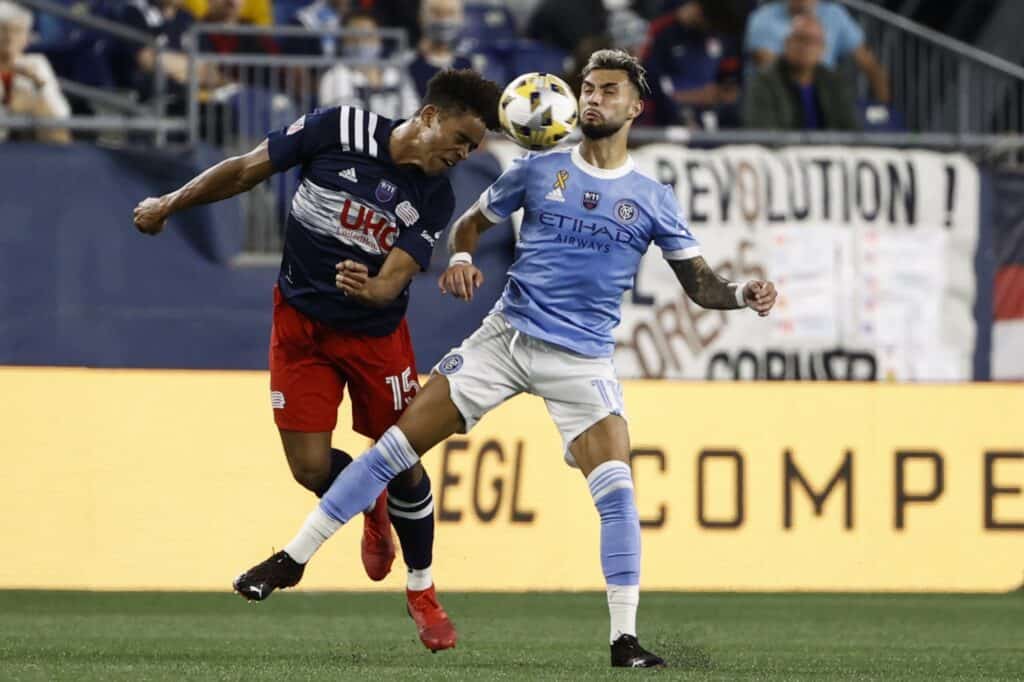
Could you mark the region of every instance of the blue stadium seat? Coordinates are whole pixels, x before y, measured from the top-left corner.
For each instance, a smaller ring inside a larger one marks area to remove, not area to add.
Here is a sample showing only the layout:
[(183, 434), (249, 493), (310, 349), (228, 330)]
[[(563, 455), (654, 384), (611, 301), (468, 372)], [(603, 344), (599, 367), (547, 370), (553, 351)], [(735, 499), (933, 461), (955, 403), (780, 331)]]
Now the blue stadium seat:
[(490, 45), (504, 41), (513, 41), (519, 36), (515, 20), (509, 9), (501, 5), (486, 3), (469, 3), (465, 5), (464, 16), (465, 23), (461, 37), (478, 45)]
[(275, 25), (285, 25), (290, 23), (296, 11), (302, 7), (311, 3), (313, 0), (274, 0), (273, 5), (273, 20)]
[(502, 87), (515, 75), (511, 70), (512, 56), (514, 48), (512, 43), (505, 43), (478, 49), (470, 49), (465, 52), (471, 61), (473, 68), (486, 78), (493, 81)]
[(520, 39), (515, 44), (508, 67), (510, 79), (521, 73), (540, 72), (561, 75), (567, 72), (567, 61), (570, 55), (562, 49), (542, 43), (525, 39)]

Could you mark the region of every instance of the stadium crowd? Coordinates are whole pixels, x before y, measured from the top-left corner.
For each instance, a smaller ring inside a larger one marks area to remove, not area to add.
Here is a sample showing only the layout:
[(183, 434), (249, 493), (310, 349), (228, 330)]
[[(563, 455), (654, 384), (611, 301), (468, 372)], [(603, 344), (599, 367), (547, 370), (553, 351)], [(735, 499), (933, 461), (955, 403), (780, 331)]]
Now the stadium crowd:
[[(142, 104), (154, 97), (154, 72), (160, 69), (166, 76), (165, 112), (182, 116), (188, 105), (188, 30), (195, 24), (303, 27), (314, 36), (239, 34), (214, 30), (199, 33), (199, 52), (223, 55), (281, 54), (341, 58), (330, 68), (249, 69), (204, 63), (196, 71), (203, 106), (239, 96), (239, 86), (258, 87), (278, 97), (299, 82), (316, 95), (316, 105), (355, 104), (394, 118), (413, 113), (431, 75), (445, 67), (474, 68), (502, 85), (521, 72), (540, 71), (562, 74), (576, 86), (580, 67), (590, 53), (602, 47), (622, 47), (643, 59), (651, 89), (641, 124), (702, 129), (738, 128), (805, 130), (854, 130), (866, 125), (865, 110), (890, 103), (889, 83), (885, 70), (865, 44), (864, 32), (842, 5), (825, 0), (508, 0), (119, 0), (59, 0), (71, 9), (113, 21), (163, 41), (163, 52), (4, 0), (0, 0), (0, 112), (45, 117), (100, 113), (88, 98), (62, 95), (56, 77), (123, 94)], [(870, 91), (857, 98), (854, 73), (863, 72)], [(50, 141), (69, 140), (68, 133), (51, 129), (36, 135)], [(400, 29), (407, 38), (405, 49), (386, 37), (394, 34), (380, 29)]]

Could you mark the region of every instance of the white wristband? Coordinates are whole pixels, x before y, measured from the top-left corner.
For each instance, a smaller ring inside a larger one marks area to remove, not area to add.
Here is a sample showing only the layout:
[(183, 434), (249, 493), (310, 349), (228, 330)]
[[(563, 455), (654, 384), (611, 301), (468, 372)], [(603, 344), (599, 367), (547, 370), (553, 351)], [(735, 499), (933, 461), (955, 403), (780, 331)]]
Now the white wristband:
[(472, 255), (468, 252), (463, 251), (454, 253), (450, 258), (448, 266), (449, 268), (457, 264), (464, 264), (471, 265), (473, 262)]
[(736, 283), (735, 295), (736, 301), (740, 308), (744, 308), (747, 307), (747, 303), (745, 299), (744, 293), (746, 286), (750, 283), (748, 282)]

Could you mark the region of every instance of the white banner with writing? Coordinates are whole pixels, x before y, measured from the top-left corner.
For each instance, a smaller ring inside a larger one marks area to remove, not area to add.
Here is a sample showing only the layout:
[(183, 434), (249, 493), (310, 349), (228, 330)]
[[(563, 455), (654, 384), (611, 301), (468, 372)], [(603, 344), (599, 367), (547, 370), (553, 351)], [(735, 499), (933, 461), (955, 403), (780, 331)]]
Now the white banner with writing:
[(919, 151), (831, 147), (805, 147), (774, 150), (749, 145), (698, 151), (674, 145), (650, 145), (632, 152), (641, 170), (675, 188), (679, 203), (713, 268), (728, 279), (771, 278), (781, 294), (771, 316), (761, 319), (753, 312), (706, 311), (689, 301), (656, 247), (649, 250), (642, 262), (634, 290), (624, 297), (622, 323), (616, 331), (616, 363), (623, 378), (746, 379), (825, 379), (943, 381), (971, 379), (976, 332), (973, 311), (976, 283), (974, 260), (978, 235), (979, 179), (976, 167), (965, 156)]

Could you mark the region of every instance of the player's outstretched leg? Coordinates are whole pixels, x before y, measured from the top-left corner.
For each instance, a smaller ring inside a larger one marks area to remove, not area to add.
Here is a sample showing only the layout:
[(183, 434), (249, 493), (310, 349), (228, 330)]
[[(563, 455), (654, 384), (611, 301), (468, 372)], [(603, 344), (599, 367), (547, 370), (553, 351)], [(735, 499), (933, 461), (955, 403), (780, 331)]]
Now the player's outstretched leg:
[[(304, 566), (322, 544), (355, 515), (367, 509), (394, 477), (419, 462), (419, 455), (464, 427), (462, 416), (449, 397), (447, 381), (442, 377), (428, 383), (402, 415), (398, 424), (388, 429), (372, 448), (342, 470), (303, 525), (298, 534), (281, 552), (242, 575), (256, 574), (258, 569), (277, 558), (290, 568), (290, 562)], [(293, 582), (278, 587), (293, 586), (301, 577), (301, 571), (297, 571)], [(248, 584), (239, 580), (235, 584), (242, 586)]]
[(401, 544), (405, 562), (408, 568), (406, 597), (408, 612), (416, 624), (420, 640), (431, 652), (454, 647), (457, 639), (456, 631), (447, 614), (438, 602), (431, 572), (434, 531), (434, 508), (430, 478), (420, 465), (398, 475), (388, 486), (388, 512)]
[[(396, 550), (391, 531), (391, 524), (388, 513), (387, 494), (385, 489), (378, 497), (371, 507), (364, 511), (364, 523), (361, 544), (361, 556), (365, 571), (371, 580), (378, 581), (382, 580), (389, 574), (396, 555)], [(353, 460), (350, 454), (332, 447), (331, 451), (329, 476), (318, 489), (314, 490), (318, 497), (322, 498), (337, 477)]]
[(316, 550), (351, 518), (367, 509), (384, 490), (388, 482), (401, 472), (413, 466), (419, 458), (398, 427), (392, 427), (365, 453), (343, 469), (322, 497), (320, 503), (307, 518), (298, 535), (280, 552), (245, 572), (234, 581), (235, 589), (245, 596), (245, 591), (264, 600), (275, 589), (294, 586), (301, 579), (303, 568)]

